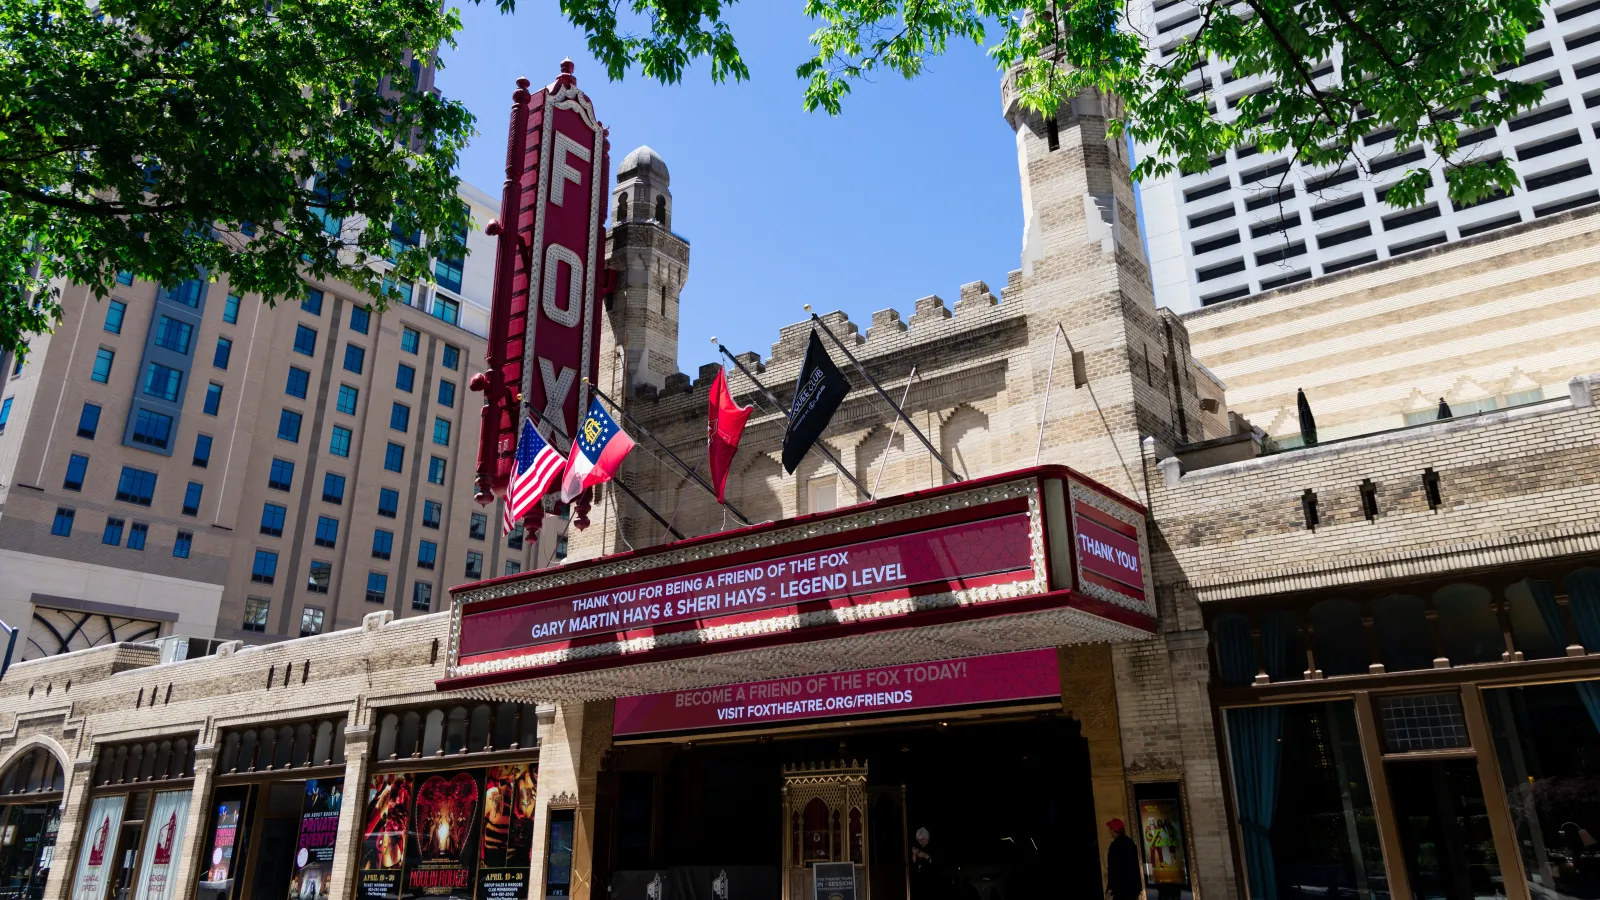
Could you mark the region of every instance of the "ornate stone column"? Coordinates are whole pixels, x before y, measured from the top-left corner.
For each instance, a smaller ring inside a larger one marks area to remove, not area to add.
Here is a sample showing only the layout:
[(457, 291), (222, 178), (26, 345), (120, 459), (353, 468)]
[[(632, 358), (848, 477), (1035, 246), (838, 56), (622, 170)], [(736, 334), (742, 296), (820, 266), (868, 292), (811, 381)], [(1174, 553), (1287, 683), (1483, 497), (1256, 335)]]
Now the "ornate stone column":
[(216, 761), (218, 749), (215, 743), (195, 745), (194, 780), (185, 829), (185, 836), (173, 891), (170, 895), (175, 898), (188, 897), (193, 894), (198, 871), (203, 862), (209, 836), (203, 833), (207, 822), (214, 782)]
[[(544, 897), (546, 891), (544, 881), (550, 810), (571, 807), (575, 795), (575, 785), (568, 776), (569, 767), (564, 764), (568, 757), (566, 744), (557, 747), (555, 721), (559, 713), (557, 706), (537, 706), (539, 746), (535, 809), (528, 886), (528, 898)], [(562, 763), (556, 763), (558, 756)]]
[(566, 808), (575, 810), (570, 895), (573, 900), (588, 900), (605, 896), (593, 883), (597, 776), (606, 751), (610, 747), (613, 707), (612, 701), (562, 703), (556, 707), (548, 729), (542, 728), (533, 865), (530, 874), (530, 897), (541, 896), (544, 889), (544, 856), (548, 840), (547, 829), (550, 809)]
[(370, 754), (369, 747), (373, 729), (369, 723), (345, 727), (345, 757), (344, 794), (338, 822), (333, 866), (328, 892), (330, 897), (356, 897), (357, 893), (355, 882), (357, 867), (361, 852), (363, 815)]
[(95, 761), (92, 751), (88, 758), (75, 760), (72, 765), (69, 778), (65, 785), (61, 819), (55, 852), (43, 895), (43, 900), (64, 900), (69, 894), (76, 866), (83, 825), (91, 805), (90, 787)]
[(573, 900), (602, 900), (608, 893), (605, 886), (594, 884), (596, 841), (597, 781), (606, 753), (611, 747), (614, 710), (614, 700), (603, 700), (584, 703), (579, 752), (575, 758), (576, 765), (577, 799), (574, 828), (572, 894)]
[(1082, 644), (1057, 649), (1064, 711), (1080, 723), (1080, 731), (1088, 750), (1096, 832), (1100, 848), (1101, 884), (1105, 883), (1104, 864), (1112, 835), (1103, 825), (1111, 818), (1129, 819), (1122, 741), (1119, 724), (1117, 691), (1113, 680), (1110, 648), (1104, 644)]

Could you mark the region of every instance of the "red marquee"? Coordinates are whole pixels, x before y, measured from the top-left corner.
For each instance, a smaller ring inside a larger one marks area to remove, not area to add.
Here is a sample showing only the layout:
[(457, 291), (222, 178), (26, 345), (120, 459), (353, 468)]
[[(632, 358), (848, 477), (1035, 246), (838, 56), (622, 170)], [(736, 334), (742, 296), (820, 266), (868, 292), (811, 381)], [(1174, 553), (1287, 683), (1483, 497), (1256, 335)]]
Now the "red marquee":
[(565, 453), (590, 397), (586, 381), (598, 378), (601, 299), (609, 288), (604, 262), (609, 174), (609, 134), (573, 77), (571, 60), (561, 63), (561, 75), (544, 89), (530, 93), (528, 79), (519, 79), (513, 99), (501, 217), (485, 229), (497, 238), (487, 371), (473, 377), (471, 388), (484, 394), (475, 484), (478, 503), (486, 505), (507, 490), (520, 417), (530, 415), (557, 449)]

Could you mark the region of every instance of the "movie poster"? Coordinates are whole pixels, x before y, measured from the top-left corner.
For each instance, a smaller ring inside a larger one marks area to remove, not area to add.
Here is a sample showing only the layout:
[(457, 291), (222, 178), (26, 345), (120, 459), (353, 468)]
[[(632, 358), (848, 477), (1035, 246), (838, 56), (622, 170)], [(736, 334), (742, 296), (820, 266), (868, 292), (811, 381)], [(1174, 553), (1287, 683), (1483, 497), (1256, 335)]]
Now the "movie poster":
[(357, 896), (363, 900), (400, 900), (400, 877), (405, 864), (412, 794), (412, 776), (408, 774), (373, 774), (369, 780)]
[(525, 763), (484, 768), (373, 775), (369, 781), (358, 897), (362, 900), (526, 900), (529, 895), (528, 876), (532, 853), (537, 770)]
[(97, 798), (93, 801), (86, 824), (76, 873), (73, 882), (70, 900), (103, 900), (111, 871), (116, 863), (114, 857), (125, 799), (124, 795)]
[(477, 899), (482, 900), (525, 900), (528, 896), (528, 876), (533, 847), (534, 812), (536, 793), (536, 775), (534, 769), (525, 763), (487, 768), (484, 780), (483, 822), (479, 850)]
[(480, 822), (484, 769), (413, 774), (416, 785), (412, 817), (412, 840), (403, 882), (406, 898), (437, 898), (441, 900), (473, 900), (475, 886), (473, 878), (477, 861), (477, 834)]
[(305, 787), (300, 824), (297, 837), (294, 870), (290, 881), (289, 900), (328, 900), (342, 796), (343, 778), (307, 780)]
[(144, 826), (144, 841), (135, 900), (173, 900), (191, 798), (191, 791), (169, 791), (155, 794)]
[(1183, 835), (1178, 799), (1140, 799), (1138, 805), (1147, 882), (1152, 885), (1181, 885), (1187, 882)]
[(208, 883), (220, 883), (231, 879), (239, 832), (243, 800), (229, 800), (218, 803), (208, 866), (201, 880)]

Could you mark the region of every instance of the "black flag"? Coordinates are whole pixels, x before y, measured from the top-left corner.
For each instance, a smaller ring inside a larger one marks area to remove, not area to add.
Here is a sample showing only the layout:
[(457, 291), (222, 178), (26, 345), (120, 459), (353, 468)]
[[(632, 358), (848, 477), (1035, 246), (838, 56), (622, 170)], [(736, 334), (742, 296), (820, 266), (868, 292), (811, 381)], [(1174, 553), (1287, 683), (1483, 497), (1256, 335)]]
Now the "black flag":
[(783, 466), (792, 475), (799, 463), (818, 438), (849, 391), (850, 384), (828, 355), (814, 329), (810, 335), (806, 356), (797, 380), (791, 413), (782, 448)]

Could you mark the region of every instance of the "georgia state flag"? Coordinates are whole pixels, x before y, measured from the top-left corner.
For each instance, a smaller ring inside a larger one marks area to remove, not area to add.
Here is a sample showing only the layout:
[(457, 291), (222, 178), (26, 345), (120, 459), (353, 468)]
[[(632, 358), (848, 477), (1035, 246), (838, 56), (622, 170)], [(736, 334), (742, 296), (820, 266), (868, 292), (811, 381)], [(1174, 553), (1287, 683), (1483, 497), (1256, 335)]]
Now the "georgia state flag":
[(623, 460), (633, 447), (634, 442), (605, 411), (597, 397), (591, 400), (586, 417), (580, 425), (568, 459), (562, 486), (562, 501), (569, 503), (590, 486), (607, 481), (615, 476)]

